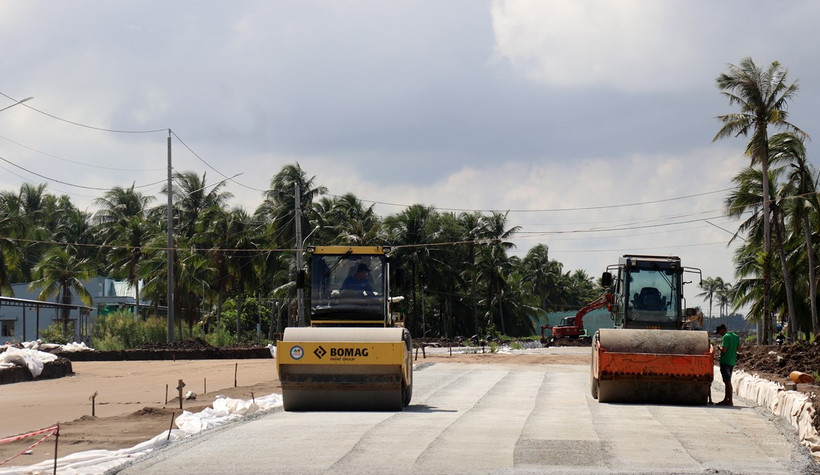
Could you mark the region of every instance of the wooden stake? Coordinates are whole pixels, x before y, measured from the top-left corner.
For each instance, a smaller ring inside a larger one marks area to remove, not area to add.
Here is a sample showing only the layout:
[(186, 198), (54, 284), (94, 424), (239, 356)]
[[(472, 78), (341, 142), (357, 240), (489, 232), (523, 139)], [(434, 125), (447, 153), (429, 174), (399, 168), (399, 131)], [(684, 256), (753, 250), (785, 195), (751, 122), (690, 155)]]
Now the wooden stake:
[(59, 423), (56, 424), (57, 429), (55, 435), (55, 445), (54, 452), (55, 450), (54, 459), (53, 474), (56, 475), (57, 473), (57, 466), (58, 452), (59, 430)]
[(203, 395), (206, 394), (207, 394), (207, 378), (203, 378), (203, 387), (204, 387), (203, 391)]
[(166, 440), (167, 442), (170, 438), (171, 433), (173, 426), (175, 417), (175, 413), (173, 412), (172, 411), (171, 423), (169, 427), (168, 435)]
[(165, 386), (165, 406), (167, 406), (168, 402), (168, 390), (169, 388), (167, 383)]
[(237, 377), (238, 367), (238, 363), (236, 363), (235, 366), (235, 372), (234, 387), (237, 387)]
[(90, 399), (92, 403), (92, 417), (95, 417), (95, 399), (98, 394), (98, 393), (96, 390), (95, 393), (89, 397), (89, 401)]
[(183, 408), (183, 395), (182, 391), (185, 386), (185, 384), (182, 379), (179, 379), (177, 388), (179, 397), (179, 402), (180, 410), (184, 409)]

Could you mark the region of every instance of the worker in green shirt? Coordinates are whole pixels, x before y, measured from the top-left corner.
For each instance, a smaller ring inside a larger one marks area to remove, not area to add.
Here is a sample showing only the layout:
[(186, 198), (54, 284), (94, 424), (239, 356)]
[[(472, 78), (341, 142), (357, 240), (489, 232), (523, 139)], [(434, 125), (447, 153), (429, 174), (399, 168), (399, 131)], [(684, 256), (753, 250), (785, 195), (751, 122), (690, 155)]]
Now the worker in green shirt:
[(720, 371), (725, 387), (725, 396), (723, 400), (717, 403), (717, 405), (733, 406), (733, 390), (731, 378), (733, 370), (737, 360), (738, 349), (740, 345), (739, 337), (736, 333), (728, 331), (726, 325), (722, 324), (716, 328), (716, 333), (722, 337), (721, 342), (718, 347), (720, 351)]

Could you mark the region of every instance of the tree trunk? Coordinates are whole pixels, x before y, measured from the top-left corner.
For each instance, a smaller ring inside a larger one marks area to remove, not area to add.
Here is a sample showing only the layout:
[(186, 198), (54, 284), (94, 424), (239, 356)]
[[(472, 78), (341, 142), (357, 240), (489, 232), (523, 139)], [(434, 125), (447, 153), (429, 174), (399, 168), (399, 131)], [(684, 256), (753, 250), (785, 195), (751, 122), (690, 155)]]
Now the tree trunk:
[(217, 321), (218, 331), (222, 331), (221, 322), (221, 313), (224, 297), (224, 286), (221, 284), (218, 292), (217, 313)]
[(243, 294), (240, 294), (237, 299), (237, 309), (236, 326), (236, 330), (237, 344), (240, 340), (241, 330), (241, 321), (242, 307), (244, 298)]
[(817, 335), (820, 330), (820, 322), (818, 322), (818, 315), (816, 297), (816, 279), (812, 235), (808, 214), (804, 212), (803, 221), (809, 271), (809, 288), (812, 328), (813, 335)]
[(506, 335), (505, 322), (503, 310), (503, 292), (499, 290), (498, 297), (498, 301), (499, 311), (501, 322), (501, 329), (502, 335)]
[[(68, 333), (69, 311), (70, 311), (68, 307), (62, 307), (63, 333), (63, 338), (68, 340)], [(72, 301), (70, 289), (67, 285), (62, 285), (62, 291), (61, 300), (63, 304), (71, 304)], [(73, 341), (73, 335), (71, 339), (69, 342)]]
[(135, 286), (135, 296), (134, 317), (135, 321), (138, 321), (140, 316), (140, 297), (139, 284), (139, 280), (137, 280)]
[(784, 246), (785, 238), (785, 228), (782, 213), (775, 209), (775, 222), (779, 253), (783, 274), (784, 284), (786, 293), (788, 317), (789, 321), (789, 338), (791, 342), (795, 341), (797, 333), (797, 328), (795, 311), (792, 281), (788, 267)]
[(764, 321), (763, 344), (771, 344), (771, 333), (773, 326), (772, 322), (771, 299), (771, 253), (772, 249), (771, 234), (771, 192), (769, 186), (768, 145), (767, 120), (758, 121), (758, 130), (755, 135), (761, 138), (761, 149), (758, 157), (761, 164), (763, 191), (764, 244), (764, 267), (763, 271), (764, 285), (763, 305)]

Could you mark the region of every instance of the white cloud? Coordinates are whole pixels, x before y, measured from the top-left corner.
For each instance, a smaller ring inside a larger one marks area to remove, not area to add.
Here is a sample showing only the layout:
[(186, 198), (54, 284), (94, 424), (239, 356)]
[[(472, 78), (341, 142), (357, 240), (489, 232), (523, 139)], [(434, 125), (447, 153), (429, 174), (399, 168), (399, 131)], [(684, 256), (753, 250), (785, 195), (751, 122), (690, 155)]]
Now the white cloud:
[(509, 62), (515, 70), (532, 79), (550, 86), (569, 88), (601, 87), (629, 93), (669, 91), (690, 87), (698, 82), (692, 67), (702, 52), (686, 15), (677, 14), (671, 2), (650, 2), (635, 0), (590, 1), (586, 0), (520, 1), (497, 0), (492, 3), (492, 15), (496, 59)]

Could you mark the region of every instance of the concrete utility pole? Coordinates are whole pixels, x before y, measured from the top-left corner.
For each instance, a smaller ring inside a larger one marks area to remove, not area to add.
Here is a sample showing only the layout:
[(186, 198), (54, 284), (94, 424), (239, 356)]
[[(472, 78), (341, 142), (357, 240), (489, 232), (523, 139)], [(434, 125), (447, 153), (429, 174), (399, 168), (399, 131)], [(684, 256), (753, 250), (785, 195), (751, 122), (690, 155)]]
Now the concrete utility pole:
[(174, 267), (173, 269), (174, 255), (173, 222), (173, 200), (172, 177), (172, 152), (171, 129), (168, 129), (167, 150), (167, 233), (167, 263), (168, 285), (167, 312), (167, 338), (168, 344), (174, 343)]

